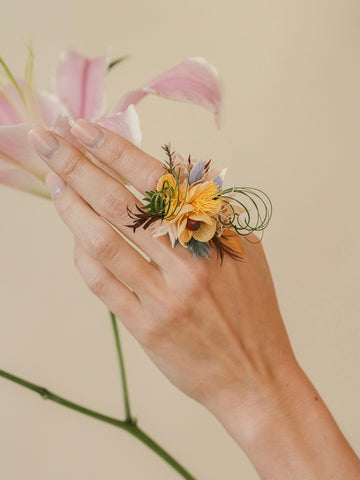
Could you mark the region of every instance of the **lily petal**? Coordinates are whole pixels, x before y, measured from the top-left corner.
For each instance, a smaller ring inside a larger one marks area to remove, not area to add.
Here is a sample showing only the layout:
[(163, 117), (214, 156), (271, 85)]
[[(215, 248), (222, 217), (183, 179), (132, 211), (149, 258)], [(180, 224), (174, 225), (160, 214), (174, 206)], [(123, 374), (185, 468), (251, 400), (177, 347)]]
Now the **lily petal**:
[(29, 143), (27, 138), (27, 134), (32, 127), (31, 125), (22, 123), (17, 125), (10, 125), (0, 126), (0, 157), (5, 159), (23, 168), (29, 172), (40, 178), (44, 178), (50, 170), (44, 162), (40, 158)]
[(39, 116), (43, 121), (45, 127), (50, 128), (54, 123), (59, 116), (60, 115), (69, 117), (69, 112), (65, 105), (60, 101), (56, 95), (45, 92), (39, 92), (37, 98), (38, 105), (39, 111)]
[(215, 113), (217, 126), (220, 126), (220, 115), (222, 99), (223, 96), (221, 82), (217, 70), (202, 57), (194, 57), (186, 60), (147, 83), (141, 88), (127, 92), (123, 95), (115, 105), (111, 112), (114, 113), (125, 110), (130, 103), (135, 104), (142, 99), (145, 95), (150, 93), (174, 100), (183, 101), (197, 104), (206, 108)]
[(140, 121), (139, 117), (134, 106), (135, 105), (129, 105), (126, 110), (117, 114), (113, 116), (100, 118), (96, 123), (120, 135), (126, 139), (140, 148), (142, 144), (142, 133)]
[(102, 56), (92, 59), (90, 59), (74, 51), (69, 50), (62, 53), (56, 72), (55, 81), (57, 94), (60, 99), (66, 106), (74, 119), (84, 118), (90, 121), (94, 120), (100, 116), (103, 110), (106, 99), (105, 94), (105, 79), (110, 61), (110, 57)]
[(0, 91), (0, 125), (12, 125), (16, 124), (21, 123), (22, 120), (18, 113), (14, 108), (15, 104), (18, 108), (21, 103), (20, 97), (13, 85), (7, 85), (4, 89)]
[(30, 193), (38, 195), (43, 197), (50, 198), (50, 195), (48, 190), (44, 183), (34, 176), (27, 172), (19, 168), (13, 167), (14, 168), (3, 169), (5, 170), (0, 169), (0, 184), (6, 185)]

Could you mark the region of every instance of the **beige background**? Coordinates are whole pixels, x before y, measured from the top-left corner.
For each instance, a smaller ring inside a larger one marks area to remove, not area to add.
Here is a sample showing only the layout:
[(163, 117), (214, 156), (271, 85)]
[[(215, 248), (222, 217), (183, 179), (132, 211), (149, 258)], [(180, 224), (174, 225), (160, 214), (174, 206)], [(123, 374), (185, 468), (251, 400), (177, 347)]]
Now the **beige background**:
[[(101, 54), (111, 46), (114, 57), (128, 53), (133, 56), (109, 76), (108, 88), (110, 104), (127, 88), (138, 85), (189, 56), (202, 55), (219, 68), (226, 88), (226, 117), (222, 129), (217, 132), (211, 115), (200, 108), (149, 97), (138, 108), (144, 126), (144, 149), (157, 157), (161, 154), (160, 145), (170, 140), (179, 151), (213, 158), (220, 166), (229, 166), (228, 182), (261, 187), (272, 197), (275, 213), (264, 240), (285, 321), (298, 359), (319, 390), (353, 447), (360, 453), (359, 235), (359, 153), (360, 69), (359, 65), (360, 9), (359, 0), (237, 0), (127, 1), (103, 0), (95, 2), (78, 0), (56, 2), (1, 0), (0, 52), (19, 73), (25, 61), (24, 40), (34, 39), (38, 85), (50, 89), (49, 72), (53, 69), (60, 49), (70, 46), (90, 56)], [(72, 263), (72, 237), (56, 216), (51, 203), (0, 186), (0, 367), (39, 383), (60, 394), (115, 416), (122, 410), (115, 353), (105, 307), (86, 290)], [(129, 435), (45, 401), (33, 394), (0, 378), (0, 475), (3, 480), (125, 479), (146, 480), (176, 480), (180, 476)], [(172, 452), (199, 480), (257, 479), (255, 471), (235, 443), (206, 411), (179, 392), (158, 372), (133, 339), (123, 332), (132, 403), (141, 426)]]

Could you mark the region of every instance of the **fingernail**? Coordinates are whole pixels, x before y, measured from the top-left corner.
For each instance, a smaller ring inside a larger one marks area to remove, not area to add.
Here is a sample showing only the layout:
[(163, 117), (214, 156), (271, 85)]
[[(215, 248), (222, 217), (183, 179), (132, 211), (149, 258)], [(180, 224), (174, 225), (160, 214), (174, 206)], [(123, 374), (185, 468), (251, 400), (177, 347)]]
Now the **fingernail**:
[(82, 119), (80, 119), (72, 126), (71, 131), (80, 141), (82, 143), (87, 146), (92, 148), (99, 147), (103, 140), (104, 136), (101, 130), (95, 126)]
[(52, 198), (55, 199), (59, 196), (66, 186), (66, 185), (62, 179), (58, 175), (53, 172), (50, 172), (47, 176), (45, 180), (45, 182), (47, 186), (48, 187)]
[(51, 158), (54, 153), (58, 148), (59, 145), (57, 139), (50, 133), (43, 128), (38, 126), (28, 132), (28, 137), (37, 153), (46, 158)]

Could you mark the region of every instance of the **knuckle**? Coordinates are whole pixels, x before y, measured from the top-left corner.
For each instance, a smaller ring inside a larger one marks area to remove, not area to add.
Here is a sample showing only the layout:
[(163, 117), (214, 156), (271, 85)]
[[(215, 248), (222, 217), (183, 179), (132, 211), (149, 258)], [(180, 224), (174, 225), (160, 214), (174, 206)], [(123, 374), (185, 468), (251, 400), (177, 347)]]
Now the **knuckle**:
[(187, 279), (186, 284), (190, 291), (194, 292), (198, 292), (206, 288), (208, 284), (209, 280), (209, 271), (206, 265), (204, 265), (204, 262), (197, 261), (187, 265), (185, 274)]
[(149, 324), (142, 328), (140, 332), (138, 332), (137, 337), (137, 338), (140, 343), (145, 349), (152, 350), (157, 346), (159, 345), (159, 328)]
[(94, 256), (102, 262), (107, 263), (112, 261), (116, 256), (118, 252), (118, 245), (111, 233), (107, 231), (95, 233), (89, 240), (89, 246), (90, 250)]
[(64, 160), (62, 171), (63, 173), (66, 177), (70, 177), (79, 172), (81, 164), (80, 160), (77, 156), (73, 154), (69, 154)]
[(102, 297), (104, 290), (105, 292), (106, 286), (106, 282), (105, 278), (100, 274), (96, 274), (98, 275), (94, 275), (86, 277), (85, 278), (85, 282), (90, 291), (99, 297)]
[(105, 196), (103, 200), (103, 208), (106, 217), (117, 218), (122, 218), (126, 212), (126, 208), (124, 208), (124, 203), (120, 193), (119, 189), (116, 190)]
[(106, 145), (106, 149), (108, 153), (109, 159), (109, 164), (116, 168), (120, 165), (130, 161), (131, 154), (132, 148), (132, 144), (125, 139), (118, 136), (117, 135), (116, 140), (112, 139), (108, 141)]
[(58, 201), (57, 204), (57, 209), (59, 214), (65, 221), (69, 218), (71, 217), (73, 210), (73, 205), (71, 202), (65, 201)]
[(159, 170), (155, 169), (157, 170), (152, 171), (147, 177), (146, 181), (147, 189), (152, 190), (150, 189), (155, 189), (158, 183), (160, 176), (161, 178), (161, 172), (159, 175)]
[(117, 145), (116, 154), (117, 161), (121, 163), (125, 163), (128, 162), (131, 156), (133, 147), (131, 143), (125, 140), (122, 141), (122, 142)]
[(166, 334), (168, 330), (169, 326), (176, 325), (180, 322), (186, 320), (188, 317), (190, 307), (187, 301), (183, 298), (169, 298), (167, 297), (164, 301), (160, 303), (159, 319), (160, 319), (158, 326), (158, 334), (162, 333)]

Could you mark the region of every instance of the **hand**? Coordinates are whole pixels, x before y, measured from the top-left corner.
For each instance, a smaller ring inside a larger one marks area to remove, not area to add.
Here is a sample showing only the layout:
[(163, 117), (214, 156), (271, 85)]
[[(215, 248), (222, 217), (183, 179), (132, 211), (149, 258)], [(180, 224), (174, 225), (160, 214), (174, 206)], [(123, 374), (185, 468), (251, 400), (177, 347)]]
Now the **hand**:
[[(47, 180), (58, 213), (76, 238), (75, 263), (88, 286), (123, 323), (130, 333), (136, 338), (153, 361), (172, 383), (213, 412), (250, 456), (261, 473), (277, 473), (276, 478), (293, 478), (286, 462), (277, 462), (275, 468), (268, 466), (275, 461), (265, 450), (277, 445), (273, 435), (263, 437), (269, 424), (291, 438), (295, 438), (288, 419), (294, 414), (293, 407), (314, 396), (314, 389), (304, 376), (297, 364), (288, 339), (278, 306), (269, 268), (261, 244), (242, 239), (245, 258), (240, 262), (226, 256), (221, 266), (215, 254), (208, 260), (195, 259), (182, 245), (172, 249), (168, 237), (153, 238), (148, 231), (139, 228), (135, 233), (126, 225), (131, 223), (126, 208), (133, 210), (139, 202), (127, 188), (88, 160), (84, 153), (57, 135), (38, 127), (28, 135), (38, 152), (56, 174), (50, 173)], [(154, 188), (163, 172), (162, 164), (117, 135), (99, 126), (80, 120), (72, 128), (72, 132), (92, 155), (102, 164), (123, 177), (141, 193)], [(308, 448), (298, 441), (291, 443), (306, 457)], [(134, 243), (149, 260), (126, 241), (123, 237)], [(283, 448), (283, 438), (279, 439), (279, 449)], [(274, 417), (280, 422), (273, 426)], [(263, 438), (270, 440), (264, 446)]]
[[(155, 363), (175, 385), (193, 398), (203, 403), (212, 402), (217, 392), (240, 390), (244, 399), (268, 376), (276, 372), (279, 365), (291, 359), (291, 350), (280, 315), (270, 274), (261, 245), (243, 240), (245, 255), (242, 263), (226, 257), (221, 267), (215, 255), (208, 261), (196, 259), (183, 247), (171, 248), (168, 237), (154, 238), (146, 231), (139, 229), (135, 233), (126, 225), (131, 223), (126, 208), (133, 210), (138, 201), (125, 187), (87, 159), (82, 152), (58, 136), (37, 128), (29, 137), (34, 143), (41, 134), (40, 143), (44, 147), (47, 141), (51, 152), (42, 156), (51, 168), (64, 180), (66, 186), (54, 175), (48, 176), (48, 187), (54, 191), (54, 201), (59, 214), (78, 240), (75, 249), (75, 262), (87, 285), (115, 314), (140, 343)], [(85, 146), (98, 160), (122, 176), (141, 193), (154, 188), (163, 171), (162, 164), (117, 135), (99, 126), (90, 126), (84, 121), (79, 121), (71, 131), (81, 140), (84, 129), (90, 129), (90, 135), (99, 137), (96, 146)], [(112, 229), (109, 223), (116, 227), (125, 237), (133, 242), (151, 259), (150, 263)]]

